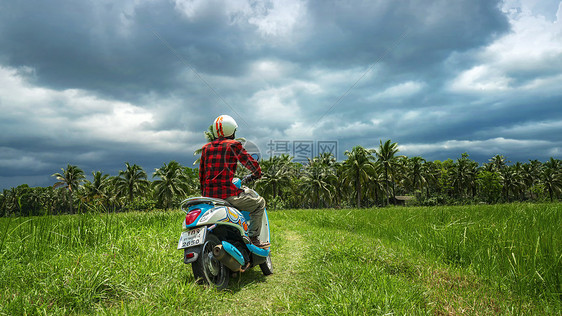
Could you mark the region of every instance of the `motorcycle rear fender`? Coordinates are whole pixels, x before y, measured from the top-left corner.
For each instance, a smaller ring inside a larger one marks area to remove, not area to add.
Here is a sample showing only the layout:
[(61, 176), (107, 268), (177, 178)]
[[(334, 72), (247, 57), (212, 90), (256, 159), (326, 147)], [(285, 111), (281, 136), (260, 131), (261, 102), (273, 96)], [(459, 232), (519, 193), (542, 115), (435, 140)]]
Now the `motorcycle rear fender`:
[(201, 209), (201, 213), (197, 219), (189, 225), (184, 225), (184, 229), (186, 230), (201, 226), (224, 225), (230, 226), (238, 230), (241, 236), (247, 235), (248, 227), (248, 222), (242, 213), (233, 207), (221, 205), (222, 206), (214, 206), (207, 204), (199, 204), (188, 207), (191, 210), (197, 208)]

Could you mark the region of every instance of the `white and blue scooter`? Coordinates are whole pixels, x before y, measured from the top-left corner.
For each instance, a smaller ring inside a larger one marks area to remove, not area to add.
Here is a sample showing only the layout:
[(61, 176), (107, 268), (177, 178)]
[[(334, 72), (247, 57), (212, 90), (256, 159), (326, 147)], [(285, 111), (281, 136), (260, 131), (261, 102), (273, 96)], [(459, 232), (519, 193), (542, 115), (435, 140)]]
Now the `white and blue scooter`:
[[(182, 209), (187, 213), (182, 225), (183, 229), (178, 245), (178, 249), (184, 249), (184, 264), (192, 264), (193, 273), (196, 279), (221, 289), (227, 288), (231, 274), (243, 272), (259, 264), (264, 275), (272, 275), (273, 269), (270, 254), (270, 249), (259, 248), (252, 244), (248, 235), (248, 230), (250, 219), (249, 212), (241, 211), (235, 208), (226, 201), (221, 199), (205, 197), (196, 197), (187, 199), (182, 202)], [(267, 212), (264, 211), (259, 239), (266, 242), (270, 242), (270, 233)], [(254, 190), (242, 185), (251, 178), (249, 176), (241, 180), (237, 178), (233, 179), (233, 183), (239, 188), (253, 191), (252, 194), (257, 194)]]

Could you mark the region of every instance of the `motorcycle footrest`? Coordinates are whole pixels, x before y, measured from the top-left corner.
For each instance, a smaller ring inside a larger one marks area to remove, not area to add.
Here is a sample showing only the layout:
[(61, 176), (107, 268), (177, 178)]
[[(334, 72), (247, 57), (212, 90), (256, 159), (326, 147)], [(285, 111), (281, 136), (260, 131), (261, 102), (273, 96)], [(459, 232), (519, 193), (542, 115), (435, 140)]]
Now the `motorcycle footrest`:
[(256, 246), (252, 244), (248, 244), (246, 245), (250, 252), (251, 252), (261, 257), (265, 257), (269, 256), (270, 250), (268, 249), (263, 249)]

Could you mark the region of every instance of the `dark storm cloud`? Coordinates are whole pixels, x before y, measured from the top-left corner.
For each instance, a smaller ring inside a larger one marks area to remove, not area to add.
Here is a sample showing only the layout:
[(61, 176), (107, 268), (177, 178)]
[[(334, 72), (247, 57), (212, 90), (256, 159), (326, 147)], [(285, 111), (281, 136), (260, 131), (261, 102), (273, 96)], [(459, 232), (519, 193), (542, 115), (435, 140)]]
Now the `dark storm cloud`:
[(310, 57), (308, 61), (316, 61), (320, 63), (348, 67), (352, 65), (364, 65), (372, 63), (394, 45), (400, 47), (389, 53), (382, 63), (392, 63), (394, 72), (412, 71), (439, 63), (452, 52), (465, 50), (486, 44), (496, 35), (506, 32), (509, 26), (505, 17), (498, 8), (498, 1), (451, 1), (447, 2), (403, 1), (351, 2), (313, 1), (309, 3), (311, 22), (307, 40), (301, 47), (304, 55)]
[[(159, 167), (165, 162), (175, 160), (187, 166), (191, 166), (194, 160), (193, 150), (169, 150), (161, 149), (156, 152), (150, 151), (145, 147), (130, 143), (116, 143), (109, 141), (82, 142), (76, 141), (67, 142), (60, 140), (58, 142), (46, 136), (45, 137), (19, 138), (13, 143), (6, 143), (0, 150), (0, 175), (5, 178), (26, 176), (49, 175), (57, 172), (68, 164), (76, 165), (83, 169), (88, 178), (93, 171), (102, 171), (114, 176), (118, 175), (119, 170), (123, 170), (125, 162), (140, 164), (145, 169), (150, 179), (155, 168)], [(47, 178), (43, 177), (40, 183), (34, 184), (44, 186), (51, 185), (55, 182), (54, 178)]]
[(148, 172), (173, 159), (190, 166), (194, 159), (192, 152), (205, 141), (202, 133), (217, 115), (225, 113), (237, 118), (240, 134), (266, 149), (270, 139), (299, 140), (338, 140), (341, 160), (344, 152), (357, 144), (375, 148), (380, 140), (391, 139), (404, 146), (404, 154), (443, 160), (466, 152), (482, 163), (494, 154), (505, 154), (510, 160), (545, 159), (562, 151), (559, 136), (562, 119), (560, 86), (562, 69), (559, 24), (552, 24), (562, 13), (555, 13), (557, 1), (511, 11), (509, 1), (300, 1), (231, 1), (209, 0), (73, 2), (59, 1), (4, 1), (0, 6), (0, 133), (0, 186), (14, 185), (19, 177), (30, 184), (52, 185), (49, 175), (72, 162), (88, 173), (99, 170), (115, 175), (129, 162), (141, 165)]
[(294, 46), (281, 47), (263, 40), (261, 45), (250, 45), (260, 36), (246, 23), (231, 24), (219, 10), (202, 12), (204, 16), (194, 20), (187, 19), (169, 2), (150, 2), (129, 7), (120, 3), (27, 1), (6, 3), (0, 15), (2, 56), (12, 66), (29, 66), (35, 69), (37, 84), (52, 87), (56, 89), (81, 88), (115, 96), (125, 96), (152, 90), (164, 93), (182, 86), (177, 80), (177, 75), (188, 69), (166, 45), (170, 45), (182, 58), (201, 72), (234, 76), (243, 74), (246, 64), (261, 53), (300, 60), (305, 68), (315, 64), (331, 67), (345, 67), (371, 64), (407, 31), (407, 38), (400, 44), (401, 48), (388, 56), (383, 62), (392, 62), (406, 72), (438, 62), (453, 51), (464, 50), (486, 44), (492, 36), (506, 30), (506, 20), (493, 1), (459, 1), (431, 5), (418, 1), (399, 2), (389, 1), (343, 5), (335, 3), (313, 2), (308, 4), (309, 20), (302, 31), (306, 36)]
[[(188, 100), (182, 107), (176, 107), (175, 111), (196, 110), (211, 103), (218, 109), (240, 111), (245, 99), (251, 96), (251, 88), (237, 97), (238, 87), (221, 86), (217, 90), (221, 98), (226, 94), (227, 104), (218, 99), (208, 87), (196, 77), (186, 63), (205, 75), (220, 74), (230, 76), (242, 76), (248, 62), (257, 59), (260, 53), (268, 58), (286, 58), (300, 64), (301, 76), (311, 67), (344, 68), (357, 66), (366, 67), (382, 56), (381, 64), (393, 64), (382, 68), (372, 80), (361, 82), (371, 89), (383, 88), (404, 78), (414, 76), (426, 81), (436, 77), (426, 72), (424, 76), (416, 72), (421, 67), (439, 67), (440, 58), (452, 52), (482, 45), (493, 35), (506, 30), (505, 17), (500, 14), (495, 3), (456, 2), (452, 4), (427, 5), (414, 1), (403, 3), (392, 1), (382, 1), (375, 4), (349, 4), (312, 2), (308, 4), (308, 22), (296, 32), (306, 34), (292, 45), (281, 46), (265, 41), (258, 45), (250, 45), (260, 37), (247, 23), (230, 24), (220, 9), (201, 12), (197, 19), (186, 19), (170, 2), (152, 2), (130, 7), (124, 4), (74, 3), (13, 3), (14, 8), (4, 10), (1, 44), (3, 57), (13, 66), (28, 66), (34, 68), (33, 77), (36, 84), (59, 89), (78, 88), (127, 100), (138, 100), (143, 93), (154, 91), (157, 95), (176, 94)], [(309, 116), (313, 120), (321, 116), (348, 87), (338, 85), (330, 96), (317, 98), (311, 102), (318, 105), (306, 108), (316, 114)], [(162, 120), (162, 125), (179, 123), (176, 115)], [(354, 104), (360, 91), (357, 87), (346, 100)], [(385, 55), (392, 45), (400, 46)], [(188, 78), (179, 76), (188, 72)], [(479, 22), (470, 26), (471, 21)], [(405, 34), (405, 38), (396, 43)]]
[(6, 3), (0, 13), (0, 42), (2, 59), (12, 67), (26, 66), (34, 68), (34, 79), (36, 84), (57, 89), (80, 88), (115, 97), (134, 98), (136, 94), (152, 91), (166, 93), (178, 88), (189, 89), (184, 82), (178, 81), (178, 75), (189, 70), (176, 53), (188, 63), (200, 71), (214, 73), (239, 74), (244, 63), (231, 63), (231, 56), (243, 57), (245, 53), (238, 34), (229, 28), (221, 21), (203, 20), (195, 23), (183, 18), (170, 2), (150, 2), (129, 8), (119, 4), (92, 2), (61, 2), (27, 1)]

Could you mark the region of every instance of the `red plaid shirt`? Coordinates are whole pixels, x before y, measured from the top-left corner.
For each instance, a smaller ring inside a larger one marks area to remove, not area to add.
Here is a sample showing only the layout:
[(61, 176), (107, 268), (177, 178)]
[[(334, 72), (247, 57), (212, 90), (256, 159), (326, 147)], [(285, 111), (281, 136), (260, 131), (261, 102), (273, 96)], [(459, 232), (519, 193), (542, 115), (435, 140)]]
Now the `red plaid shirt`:
[(237, 196), (242, 190), (238, 189), (232, 182), (237, 166), (237, 162), (239, 162), (251, 171), (256, 178), (261, 177), (261, 169), (258, 162), (248, 154), (239, 141), (225, 138), (220, 138), (207, 144), (203, 147), (200, 162), (199, 173), (199, 177), (201, 185), (201, 192), (203, 196), (216, 198), (225, 199), (231, 196)]

